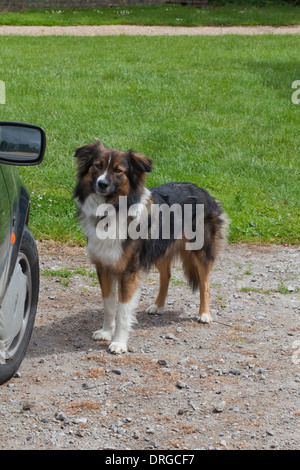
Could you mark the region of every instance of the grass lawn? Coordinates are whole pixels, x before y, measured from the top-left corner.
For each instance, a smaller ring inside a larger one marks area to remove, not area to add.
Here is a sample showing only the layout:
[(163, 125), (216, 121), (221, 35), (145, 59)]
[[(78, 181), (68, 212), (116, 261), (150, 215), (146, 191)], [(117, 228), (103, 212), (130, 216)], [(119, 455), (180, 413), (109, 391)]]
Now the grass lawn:
[(274, 5), (270, 4), (264, 7), (256, 7), (259, 1), (251, 5), (251, 2), (242, 1), (215, 8), (196, 8), (174, 4), (168, 4), (157, 6), (131, 7), (80, 9), (63, 9), (29, 10), (21, 12), (6, 12), (0, 13), (0, 25), (7, 25), (87, 25), (120, 24), (153, 25), (193, 26), (202, 25), (275, 25), (300, 24), (300, 7), (285, 3)]
[(154, 167), (147, 180), (149, 186), (169, 181), (191, 181), (207, 189), (222, 202), (232, 222), (230, 238), (232, 242), (242, 241), (288, 243), (299, 243), (299, 151), (300, 105), (292, 103), (292, 83), (300, 78), (300, 40), (294, 36), (158, 37), (0, 37), (0, 79), (6, 82), (6, 104), (0, 107), (2, 120), (14, 120), (39, 124), (45, 128), (47, 135), (47, 148), (45, 160), (41, 166), (21, 169), (21, 174), (31, 193), (31, 226), (36, 237), (49, 238), (78, 243), (84, 241), (75, 217), (75, 205), (72, 199), (76, 166), (72, 156), (76, 147), (91, 142), (97, 137), (108, 145), (123, 149), (133, 148), (153, 159)]

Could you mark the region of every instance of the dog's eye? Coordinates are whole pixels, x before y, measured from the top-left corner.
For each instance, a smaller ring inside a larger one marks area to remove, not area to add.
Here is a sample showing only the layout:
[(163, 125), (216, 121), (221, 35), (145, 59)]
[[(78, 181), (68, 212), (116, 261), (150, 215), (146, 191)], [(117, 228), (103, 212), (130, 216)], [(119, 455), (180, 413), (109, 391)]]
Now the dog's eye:
[(113, 170), (114, 172), (118, 174), (122, 173), (122, 169), (118, 168), (120, 167), (115, 167)]
[(101, 170), (103, 169), (103, 162), (102, 161), (98, 163), (95, 165), (99, 170)]

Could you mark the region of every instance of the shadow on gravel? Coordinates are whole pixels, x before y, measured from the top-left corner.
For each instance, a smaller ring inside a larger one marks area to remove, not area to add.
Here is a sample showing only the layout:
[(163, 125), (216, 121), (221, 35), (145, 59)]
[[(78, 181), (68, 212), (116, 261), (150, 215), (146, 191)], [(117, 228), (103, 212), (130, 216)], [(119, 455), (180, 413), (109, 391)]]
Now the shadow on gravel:
[[(91, 349), (99, 351), (107, 351), (109, 343), (104, 341), (94, 341), (91, 334), (96, 330), (101, 328), (103, 321), (103, 310), (86, 309), (60, 318), (60, 314), (48, 313), (49, 319), (44, 319), (46, 315), (43, 315), (42, 320), (38, 318), (35, 325), (27, 355), (28, 359), (69, 352), (82, 352)], [(169, 324), (181, 326), (186, 323), (197, 322), (197, 317), (185, 316), (182, 312), (167, 310), (162, 314), (158, 315), (148, 315), (143, 310), (137, 311), (137, 322), (133, 327), (130, 344), (134, 344), (134, 335), (139, 333), (135, 330), (149, 330), (149, 336), (152, 334), (159, 335), (154, 329), (170, 326)], [(199, 326), (199, 328), (209, 328), (206, 326)]]

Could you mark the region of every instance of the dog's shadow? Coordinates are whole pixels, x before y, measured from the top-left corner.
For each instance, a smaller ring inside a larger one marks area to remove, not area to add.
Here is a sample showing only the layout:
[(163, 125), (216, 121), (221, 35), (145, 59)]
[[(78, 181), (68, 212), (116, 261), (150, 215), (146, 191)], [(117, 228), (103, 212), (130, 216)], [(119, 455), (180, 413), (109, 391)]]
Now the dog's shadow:
[[(64, 317), (63, 319), (57, 319), (47, 323), (41, 323), (36, 320), (27, 354), (27, 358), (41, 357), (79, 351), (87, 351), (92, 348), (101, 351), (107, 351), (108, 345), (107, 341), (94, 341), (92, 338), (92, 333), (101, 328), (103, 321), (103, 309), (93, 310), (85, 309)], [(186, 322), (196, 321), (196, 317), (188, 316), (179, 311), (167, 309), (164, 313), (157, 315), (150, 315), (141, 309), (137, 311), (136, 318), (137, 322), (134, 324), (131, 335), (138, 334), (138, 330), (149, 330), (152, 328), (163, 328), (175, 322), (179, 325)]]

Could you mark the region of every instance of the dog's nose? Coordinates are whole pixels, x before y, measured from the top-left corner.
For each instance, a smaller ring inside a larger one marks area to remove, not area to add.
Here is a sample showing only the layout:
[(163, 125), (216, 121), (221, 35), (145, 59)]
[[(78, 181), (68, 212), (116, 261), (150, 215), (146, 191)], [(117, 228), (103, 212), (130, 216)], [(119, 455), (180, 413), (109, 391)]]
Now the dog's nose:
[(97, 183), (98, 185), (98, 189), (102, 191), (106, 190), (109, 184), (109, 181), (106, 179), (99, 179)]

